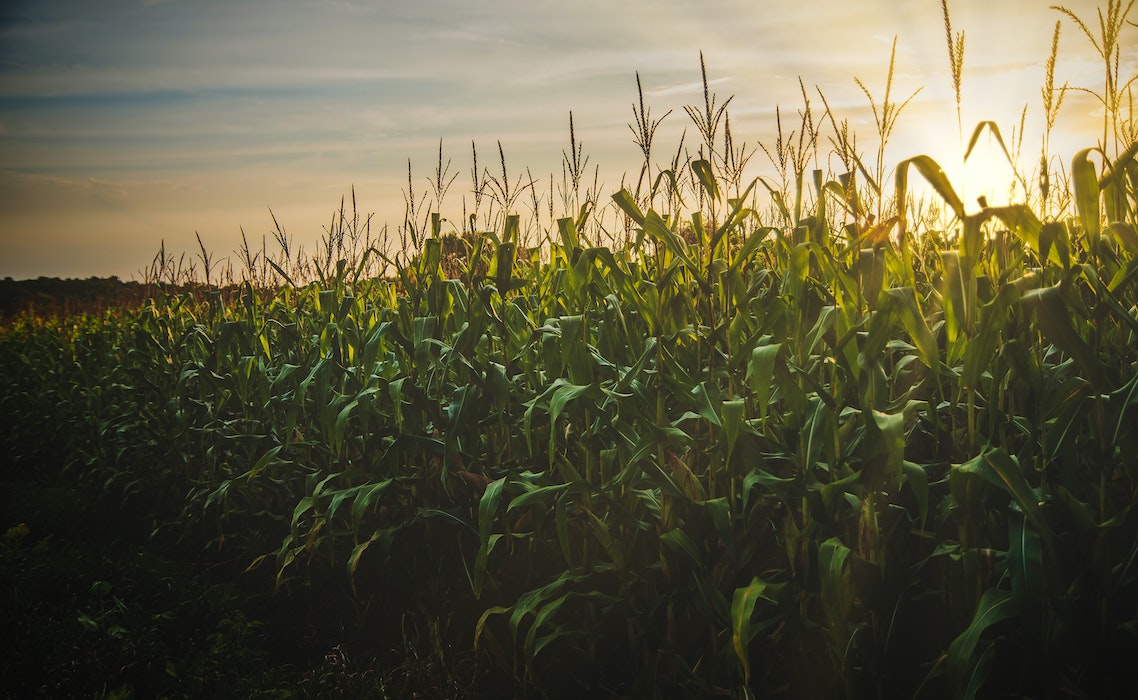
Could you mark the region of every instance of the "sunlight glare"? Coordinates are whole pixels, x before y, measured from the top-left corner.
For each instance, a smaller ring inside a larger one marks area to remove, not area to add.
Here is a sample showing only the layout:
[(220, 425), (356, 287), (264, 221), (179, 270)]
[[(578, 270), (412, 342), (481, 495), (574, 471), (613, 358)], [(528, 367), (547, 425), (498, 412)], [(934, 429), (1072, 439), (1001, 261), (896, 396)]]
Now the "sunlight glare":
[(1016, 187), (1015, 172), (1008, 157), (995, 138), (989, 135), (982, 135), (964, 163), (959, 178), (954, 178), (954, 182), (965, 205), (966, 211), (974, 211), (980, 208), (978, 197), (984, 197), (989, 206), (1003, 206), (1022, 199), (1022, 189)]

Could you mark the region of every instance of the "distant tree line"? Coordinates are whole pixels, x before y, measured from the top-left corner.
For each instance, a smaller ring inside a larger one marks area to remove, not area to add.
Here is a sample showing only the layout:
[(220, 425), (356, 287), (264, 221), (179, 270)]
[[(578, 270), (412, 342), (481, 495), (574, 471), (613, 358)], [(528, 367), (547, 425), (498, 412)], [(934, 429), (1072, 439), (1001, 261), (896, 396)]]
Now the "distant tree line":
[(30, 313), (41, 317), (54, 316), (64, 316), (81, 313), (101, 313), (111, 307), (134, 305), (141, 303), (154, 290), (136, 281), (122, 281), (116, 276), (104, 278), (92, 277), (85, 279), (61, 279), (42, 276), (36, 279), (15, 280), (9, 276), (0, 281), (0, 319), (7, 322), (24, 313)]

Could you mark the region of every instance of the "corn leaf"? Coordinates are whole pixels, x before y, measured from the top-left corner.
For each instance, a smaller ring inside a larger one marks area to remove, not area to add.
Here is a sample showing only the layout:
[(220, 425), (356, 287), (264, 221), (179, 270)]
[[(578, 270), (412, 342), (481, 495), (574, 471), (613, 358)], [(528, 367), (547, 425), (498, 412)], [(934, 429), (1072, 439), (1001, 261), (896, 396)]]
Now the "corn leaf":
[(983, 633), (990, 627), (1019, 613), (1018, 602), (1011, 592), (995, 588), (990, 588), (984, 592), (970, 624), (950, 645), (947, 652), (947, 664), (949, 672), (959, 688), (969, 688), (974, 686), (971, 678), (979, 663), (974, 657), (974, 653)]
[(767, 584), (755, 576), (747, 586), (736, 589), (733, 595), (730, 615), (732, 628), (732, 646), (744, 672), (744, 684), (749, 684), (751, 672), (747, 649), (754, 635), (751, 629), (751, 620), (756, 604), (764, 595)]
[(1077, 152), (1072, 161), (1071, 176), (1074, 193), (1076, 211), (1081, 225), (1089, 240), (1093, 242), (1097, 241), (1101, 231), (1099, 185), (1094, 165), (1089, 158), (1090, 153), (1096, 149), (1084, 149)]

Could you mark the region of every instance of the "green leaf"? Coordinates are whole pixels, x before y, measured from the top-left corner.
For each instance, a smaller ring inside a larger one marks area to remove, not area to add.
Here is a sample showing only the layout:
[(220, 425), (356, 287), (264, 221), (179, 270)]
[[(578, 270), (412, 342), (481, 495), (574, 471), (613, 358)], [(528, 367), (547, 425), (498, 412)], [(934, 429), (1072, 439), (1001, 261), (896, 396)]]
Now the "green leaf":
[[(494, 278), (496, 286), (500, 293), (504, 294), (508, 291), (515, 288), (513, 284), (513, 269), (516, 261), (517, 245), (515, 241), (504, 241), (498, 246), (489, 271), (490, 276)], [(510, 219), (514, 221), (516, 227), (515, 215), (511, 215)]]
[(879, 246), (872, 248), (864, 248), (859, 251), (858, 266), (858, 272), (859, 292), (870, 310), (875, 308), (883, 286), (886, 265), (885, 248)]
[(953, 467), (954, 471), (975, 474), (987, 482), (1003, 490), (1011, 496), (1035, 528), (1041, 533), (1048, 533), (1049, 530), (1040, 513), (1040, 502), (1038, 494), (1028, 483), (1019, 462), (1003, 448), (987, 450), (969, 461)]
[(352, 526), (354, 533), (358, 533), (364, 515), (371, 506), (377, 497), (385, 491), (392, 482), (391, 478), (369, 485), (361, 485), (358, 490), (353, 501), (351, 512)]
[(767, 419), (771, 385), (774, 375), (775, 362), (782, 347), (780, 342), (756, 347), (752, 350), (747, 370), (747, 378), (759, 408), (761, 421), (765, 426)]
[(402, 429), (403, 425), (403, 387), (406, 377), (401, 377), (393, 381), (388, 386), (388, 390), (393, 406), (393, 415), (397, 428)]
[(1009, 164), (1014, 163), (1004, 142), (996, 122), (989, 120), (978, 122), (974, 129), (965, 152), (964, 159), (966, 162), (984, 130), (986, 129), (990, 131), (997, 141)]
[(630, 217), (638, 226), (643, 226), (645, 222), (645, 217), (637, 205), (633, 196), (629, 193), (627, 189), (621, 189), (620, 191), (611, 196), (624, 213)]
[(571, 570), (575, 567), (570, 544), (568, 519), (569, 513), (568, 499), (564, 496), (557, 498), (555, 505), (555, 526), (558, 537), (558, 542), (561, 548), (562, 555), (566, 565)]
[(1133, 431), (1138, 422), (1133, 414), (1138, 407), (1138, 375), (1136, 375), (1111, 395), (1111, 406), (1117, 406), (1117, 418), (1110, 443), (1118, 446), (1120, 438), (1126, 435), (1128, 431)]
[(634, 365), (629, 368), (620, 378), (615, 388), (617, 392), (624, 392), (628, 390), (632, 383), (650, 364), (656, 358), (658, 341), (656, 337), (646, 337), (644, 349), (640, 356)]
[(564, 586), (573, 578), (571, 572), (565, 572), (553, 581), (539, 588), (531, 590), (521, 595), (513, 607), (513, 611), (510, 616), (509, 623), (512, 629), (517, 632), (522, 621), (525, 617), (542, 605), (544, 601), (559, 593)]
[(741, 664), (744, 671), (744, 684), (749, 684), (751, 671), (747, 649), (754, 636), (751, 631), (751, 619), (755, 606), (765, 592), (767, 584), (755, 576), (747, 586), (736, 589), (733, 595), (730, 615), (732, 628), (732, 643), (735, 653)]
[(718, 201), (720, 197), (718, 185), (710, 162), (703, 159), (692, 161), (691, 167), (696, 174), (701, 186), (711, 201)]
[(822, 505), (826, 510), (826, 516), (832, 520), (837, 520), (837, 513), (833, 511), (833, 507), (837, 500), (838, 495), (847, 493), (849, 489), (861, 480), (861, 472), (853, 470), (850, 474), (837, 480), (823, 484), (817, 489)]
[[(1001, 207), (989, 207), (978, 215), (978, 221), (983, 222), (994, 216), (1002, 220), (1021, 240), (1039, 251), (1041, 257), (1048, 259), (1057, 264), (1063, 264), (1062, 252), (1060, 248), (1068, 238), (1064, 228), (1064, 234), (1053, 239), (1051, 249), (1044, 253), (1043, 248), (1044, 225), (1027, 205), (1021, 204), (1013, 204)], [(1055, 231), (1048, 234), (1055, 236)]]
[(582, 508), (588, 518), (589, 525), (593, 527), (593, 533), (605, 551), (609, 554), (609, 558), (617, 569), (617, 573), (624, 577), (625, 569), (625, 548), (620, 546), (620, 541), (609, 532), (609, 525), (605, 521), (598, 518), (594, 512), (586, 508)]
[(473, 576), (474, 593), (476, 597), (480, 597), (486, 581), (488, 560), (492, 545), (491, 530), (496, 519), (498, 506), (506, 480), (504, 476), (487, 485), (480, 500), (478, 509), (480, 546), (476, 558)]
[(732, 455), (744, 421), (745, 401), (741, 399), (726, 401), (722, 402), (722, 415), (724, 432), (726, 437), (726, 465), (730, 467)]
[(979, 661), (974, 658), (974, 652), (985, 630), (997, 623), (1019, 614), (1018, 602), (1011, 592), (995, 588), (989, 588), (984, 593), (969, 625), (950, 645), (947, 652), (947, 664), (950, 674), (960, 689), (972, 684), (968, 681)]
[(687, 270), (691, 275), (693, 280), (700, 286), (704, 293), (711, 295), (714, 291), (700, 273), (699, 265), (688, 254), (685, 244), (661, 217), (654, 211), (649, 211), (645, 218), (644, 229), (647, 234), (662, 243), (668, 250)]
[(479, 653), (479, 643), (485, 628), (486, 623), (490, 616), (494, 615), (498, 615), (511, 612), (512, 608), (507, 606), (494, 606), (485, 610), (481, 615), (476, 625), (473, 643), (475, 652)]
[(353, 412), (357, 407), (359, 403), (359, 399), (353, 399), (344, 406), (339, 412), (336, 418), (334, 426), (333, 445), (335, 450), (338, 455), (342, 455), (344, 439), (347, 433), (348, 424)]
[(760, 485), (776, 495), (785, 505), (790, 506), (802, 497), (800, 493), (794, 489), (798, 481), (795, 477), (778, 477), (760, 469), (754, 469), (743, 480), (743, 507), (745, 511), (748, 507), (750, 491), (756, 485)]
[(342, 489), (331, 493), (332, 497), (326, 513), (327, 520), (331, 522), (339, 508), (345, 500), (356, 495), (361, 486), (355, 486), (346, 489)]
[(958, 218), (963, 219), (965, 215), (963, 203), (952, 186), (950, 181), (941, 168), (933, 159), (926, 155), (920, 155), (902, 161), (897, 167), (895, 177), (896, 201), (901, 202), (909, 202), (907, 188), (909, 167), (915, 168), (925, 179), (933, 189), (952, 210)]
[[(1078, 266), (1080, 274), (1093, 288), (1100, 302), (1105, 304), (1115, 315), (1118, 321), (1130, 327), (1132, 331), (1138, 333), (1138, 317), (1125, 307), (1121, 301), (1116, 295), (1113, 287), (1105, 285), (1100, 278), (1097, 270), (1089, 264), (1084, 263)], [(1135, 270), (1131, 260), (1127, 265), (1120, 268), (1119, 273), (1123, 275), (1122, 280), (1126, 280)], [(1117, 278), (1112, 280), (1112, 285), (1118, 280)], [(1127, 268), (1131, 268), (1127, 272), (1123, 273)]]
[(1099, 186), (1094, 164), (1089, 160), (1089, 154), (1096, 149), (1089, 148), (1079, 151), (1072, 160), (1071, 178), (1074, 191), (1076, 210), (1083, 230), (1090, 241), (1097, 241), (1101, 231)]
[(1039, 533), (1027, 524), (1023, 517), (1013, 511), (1008, 513), (1008, 524), (1009, 546), (1007, 554), (1008, 568), (1012, 585), (1012, 590), (1020, 610), (1026, 614), (1031, 611), (1038, 615), (1039, 611), (1036, 607), (1041, 599), (1043, 571), (1041, 539)]
[(555, 499), (549, 497), (555, 497), (570, 487), (570, 483), (560, 483), (541, 487), (528, 491), (513, 498), (507, 506), (507, 511)]
[(731, 212), (713, 233), (710, 242), (713, 256), (720, 256), (729, 257), (729, 253), (720, 248), (720, 244), (727, 233), (740, 227), (747, 217), (754, 215), (754, 211), (746, 207), (746, 203), (750, 200), (751, 193), (758, 181), (754, 179), (740, 196), (733, 198), (728, 198), (728, 202), (731, 207)]
[(258, 460), (250, 470), (243, 476), (250, 479), (258, 475), (272, 464), (279, 462), (276, 458), (284, 446), (278, 445), (269, 450), (263, 455)]
[(821, 594), (823, 606), (829, 625), (829, 630), (840, 653), (844, 654), (849, 632), (854, 594), (849, 578), (846, 562), (852, 551), (837, 538), (833, 537), (821, 543), (818, 550), (818, 564), (821, 583)]
[(822, 308), (812, 328), (806, 335), (802, 348), (803, 355), (808, 357), (825, 352), (824, 348), (818, 352), (818, 346), (826, 336), (832, 331), (838, 315), (838, 307), (834, 305), (827, 305)]
[(875, 425), (880, 433), (886, 457), (884, 474), (887, 478), (894, 481), (901, 475), (904, 459), (905, 444), (904, 423), (904, 413), (887, 414), (873, 409), (872, 416)]
[(971, 276), (975, 274), (975, 265), (983, 253), (985, 240), (983, 224), (990, 218), (990, 209), (986, 208), (975, 214), (967, 215), (961, 219), (961, 228), (959, 250), (960, 261), (965, 267), (967, 275)]
[(947, 338), (951, 342), (971, 332), (975, 302), (975, 281), (971, 263), (961, 260), (959, 251), (953, 250), (941, 252), (943, 276), (942, 294), (946, 326)]
[(354, 577), (363, 554), (376, 542), (380, 543), (380, 554), (385, 555), (390, 548), (393, 537), (400, 527), (378, 529), (366, 540), (357, 543), (349, 557), (346, 565), (350, 584), (355, 592), (355, 581)]
[(660, 541), (668, 549), (682, 554), (692, 568), (698, 570), (703, 568), (700, 552), (698, 547), (688, 534), (679, 528), (674, 528), (660, 536)]
[(921, 522), (921, 529), (924, 530), (927, 522), (929, 487), (927, 474), (924, 467), (916, 463), (905, 461), (903, 467), (907, 482), (917, 500)]
[(802, 469), (807, 470), (817, 464), (823, 449), (829, 438), (833, 417), (825, 402), (817, 395), (811, 395), (808, 400), (813, 409), (809, 411), (803, 430)]
[(306, 513), (314, 508), (317, 500), (311, 496), (304, 496), (295, 506), (291, 521), (291, 526), (294, 531), (297, 528), (300, 518)]
[(555, 384), (555, 388), (549, 402), (550, 424), (550, 441), (549, 450), (550, 458), (552, 462), (557, 433), (556, 424), (559, 417), (569, 403), (575, 399), (588, 395), (594, 398), (599, 398), (604, 395), (595, 384), (576, 385), (560, 379)]
[(1066, 224), (1059, 222), (1049, 222), (1041, 226), (1038, 246), (1041, 258), (1045, 260), (1050, 258), (1053, 251), (1057, 256), (1059, 262), (1065, 270), (1070, 267), (1070, 250), (1068, 230)]
[(939, 353), (935, 337), (926, 322), (920, 308), (915, 289), (912, 286), (887, 290), (887, 294), (894, 298), (902, 324), (906, 331), (913, 340), (922, 361), (927, 367), (935, 371), (939, 369)]
[(961, 388), (975, 390), (980, 390), (979, 382), (984, 371), (991, 367), (997, 355), (1003, 330), (1007, 323), (1008, 310), (1020, 297), (1019, 288), (1013, 284), (1008, 284), (1001, 288), (997, 297), (980, 309), (981, 322), (979, 328), (967, 344), (964, 354), (964, 365), (960, 381)]
[[(557, 222), (563, 248), (570, 254), (575, 250), (579, 249), (579, 237), (577, 229), (573, 219), (569, 217), (560, 218)], [(616, 199), (616, 194), (613, 198)]]
[(542, 606), (535, 616), (535, 618), (528, 631), (524, 643), (528, 663), (533, 661), (543, 648), (563, 634), (564, 629), (560, 626), (556, 627), (554, 632), (549, 635), (543, 636), (540, 641), (535, 641), (537, 632), (551, 617), (557, 613), (566, 601), (574, 593), (570, 592), (564, 594)]
[[(1138, 256), (1138, 231), (1132, 223), (1121, 221), (1114, 221), (1109, 224), (1108, 228), (1116, 240), (1133, 256)], [(1111, 284), (1112, 290), (1117, 285)], [(1132, 258), (1131, 262), (1136, 259)]]
[(723, 426), (720, 414), (722, 403), (719, 398), (717, 389), (707, 381), (702, 381), (691, 390), (694, 401), (696, 412), (702, 417), (718, 427)]
[(1022, 294), (1021, 303), (1033, 312), (1039, 329), (1046, 339), (1058, 346), (1061, 350), (1074, 359), (1092, 382), (1100, 385), (1102, 381), (1102, 369), (1098, 356), (1076, 330), (1071, 318), (1079, 318), (1069, 308), (1064, 299), (1063, 291), (1061, 285), (1057, 285), (1038, 289), (1032, 289)]
[(729, 269), (733, 271), (737, 271), (750, 262), (755, 252), (771, 233), (777, 233), (779, 229), (767, 226), (758, 228), (751, 233), (737, 252), (736, 252)]
[(729, 497), (720, 497), (704, 500), (700, 505), (704, 507), (710, 515), (716, 534), (721, 542), (729, 549), (733, 548), (735, 532), (731, 512), (731, 503)]
[(780, 189), (772, 184), (765, 178), (759, 176), (758, 180), (767, 190), (772, 200), (776, 206), (782, 218), (788, 225), (792, 223), (792, 217), (783, 195)]

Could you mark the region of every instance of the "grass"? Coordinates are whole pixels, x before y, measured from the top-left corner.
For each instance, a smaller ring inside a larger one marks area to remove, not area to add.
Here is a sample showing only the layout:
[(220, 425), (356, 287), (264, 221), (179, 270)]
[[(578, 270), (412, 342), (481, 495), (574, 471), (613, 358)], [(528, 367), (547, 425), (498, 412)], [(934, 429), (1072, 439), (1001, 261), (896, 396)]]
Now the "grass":
[[(67, 689), (175, 695), (183, 687), (283, 694), (802, 697), (1132, 696), (1128, 662), (1138, 650), (1138, 534), (1136, 530), (1138, 269), (1138, 144), (1117, 139), (1127, 82), (1110, 78), (1106, 141), (1073, 156), (1069, 170), (1054, 178), (1045, 136), (1040, 162), (1047, 183), (1015, 204), (967, 212), (955, 186), (932, 159), (914, 155), (887, 173), (881, 153), (906, 103), (892, 100), (892, 58), (881, 103), (861, 81), (876, 118), (877, 144), (868, 168), (847, 123), (824, 106), (817, 117), (805, 88), (799, 126), (760, 148), (782, 174), (743, 183), (741, 166), (757, 150), (732, 136), (727, 105), (705, 85), (703, 103), (686, 110), (698, 133), (693, 154), (681, 142), (663, 167), (651, 162), (656, 125), (640, 94), (632, 128), (645, 159), (634, 189), (621, 189), (603, 206), (571, 126), (561, 189), (562, 217), (531, 176), (508, 169), (501, 147), (495, 173), (472, 168), (472, 212), (463, 203), (462, 227), (445, 230), (441, 207), (454, 178), (440, 151), (431, 193), (415, 193), (409, 166), (406, 221), (391, 237), (343, 201), (312, 256), (301, 253), (278, 223), (275, 252), (243, 246), (240, 283), (203, 247), (194, 263), (159, 252), (145, 277), (155, 294), (145, 305), (65, 318), (21, 317), (0, 334), (4, 477), (34, 505), (15, 507), (4, 554), (14, 575), (10, 600), (24, 600), (73, 558), (83, 573), (20, 619), (47, 631), (37, 656), (68, 657), (53, 641), (79, 629), (94, 651)], [(953, 79), (966, 57), (943, 4)], [(845, 172), (810, 170), (827, 138)], [(916, 180), (929, 182), (938, 206), (912, 198)], [(1120, 32), (1128, 10), (1111, 2), (1105, 14)], [(86, 512), (102, 524), (91, 531), (75, 523)], [(1044, 115), (1053, 127), (1063, 89)], [(529, 199), (531, 219), (513, 213)]]

